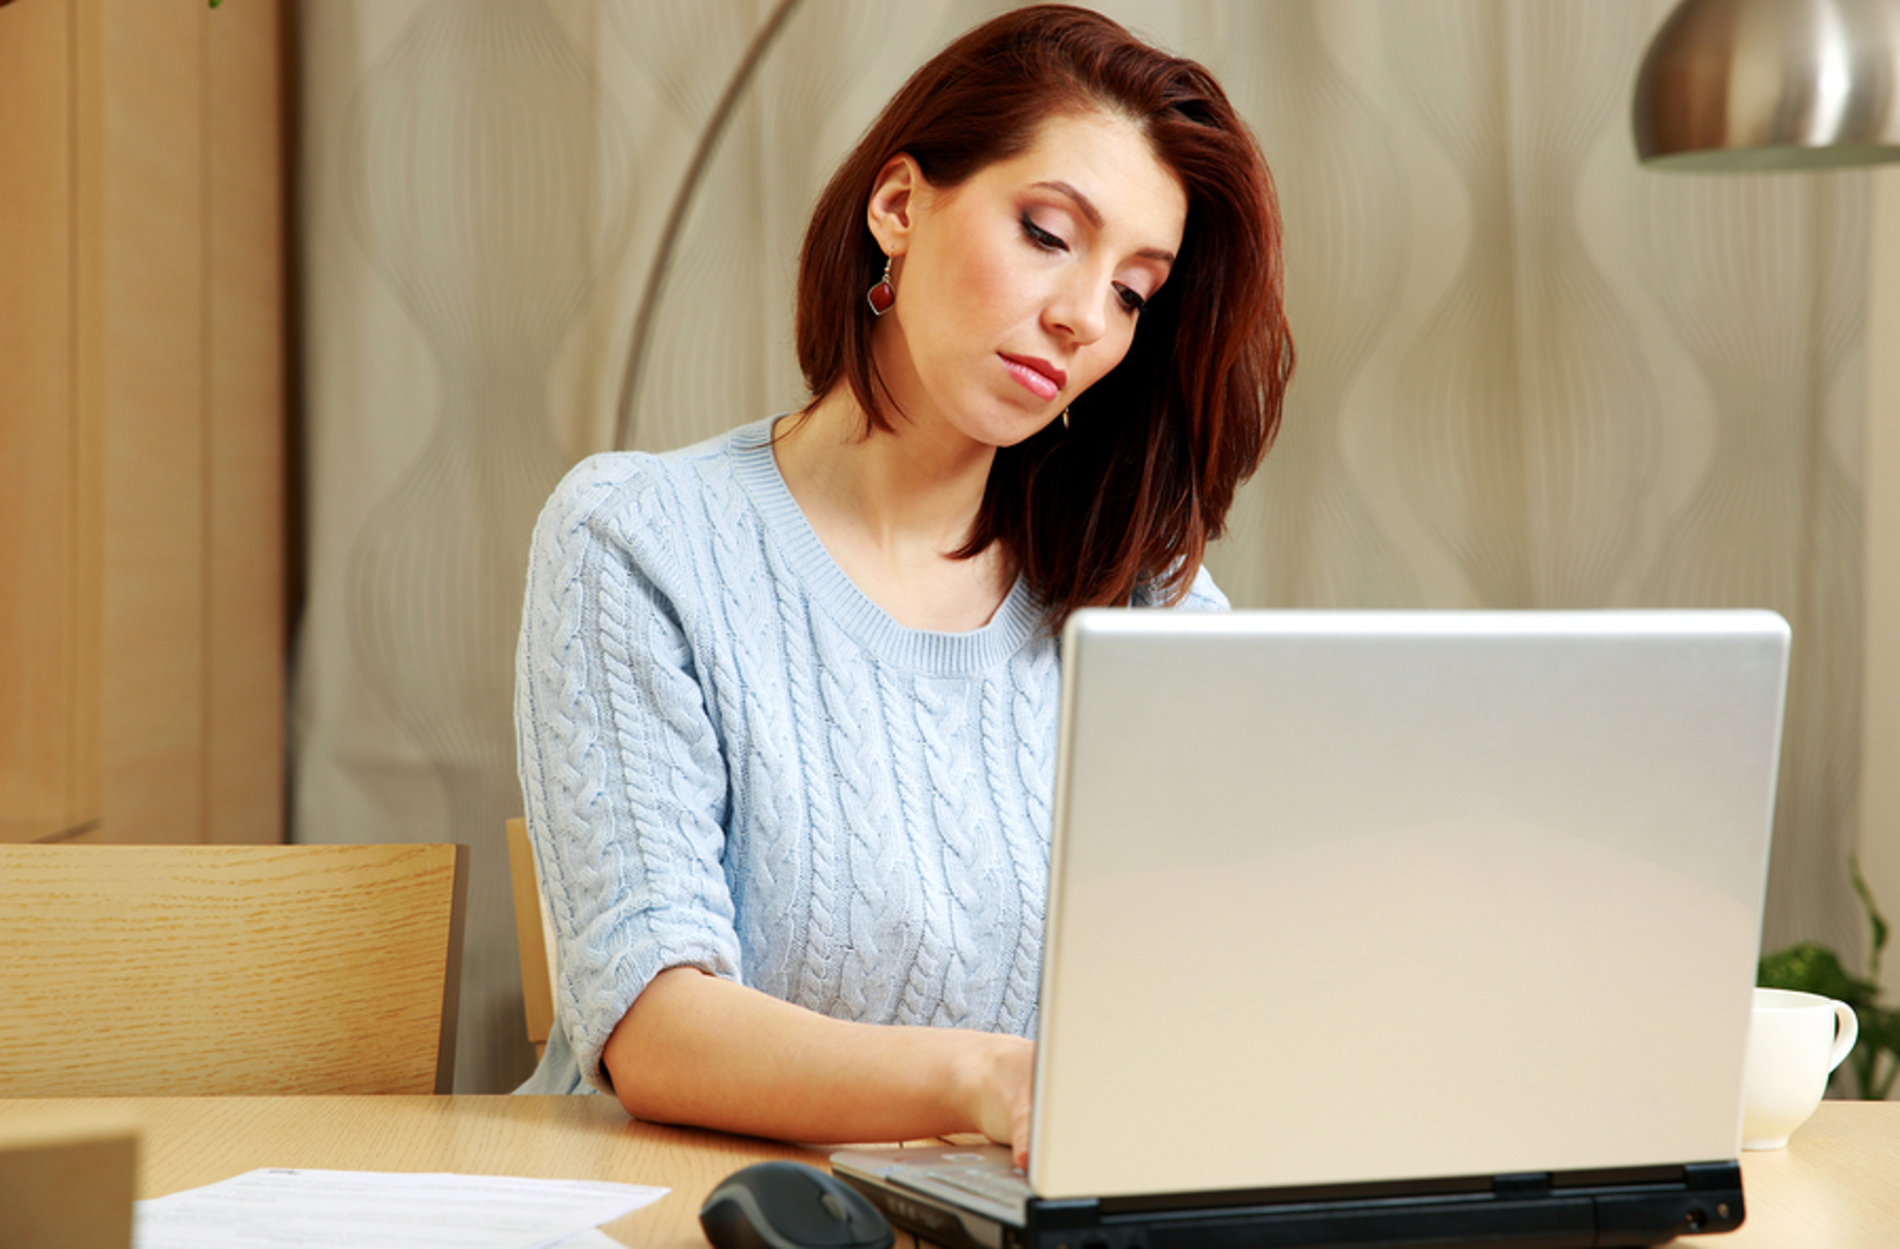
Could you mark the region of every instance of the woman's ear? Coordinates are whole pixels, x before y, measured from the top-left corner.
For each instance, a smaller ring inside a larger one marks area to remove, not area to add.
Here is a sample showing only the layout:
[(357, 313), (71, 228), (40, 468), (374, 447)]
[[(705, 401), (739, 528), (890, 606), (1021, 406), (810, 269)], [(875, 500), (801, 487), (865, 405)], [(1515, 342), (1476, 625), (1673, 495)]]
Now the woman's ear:
[(922, 196), (927, 187), (918, 162), (907, 153), (900, 152), (889, 159), (879, 172), (867, 206), (867, 225), (886, 255), (894, 257), (906, 252)]

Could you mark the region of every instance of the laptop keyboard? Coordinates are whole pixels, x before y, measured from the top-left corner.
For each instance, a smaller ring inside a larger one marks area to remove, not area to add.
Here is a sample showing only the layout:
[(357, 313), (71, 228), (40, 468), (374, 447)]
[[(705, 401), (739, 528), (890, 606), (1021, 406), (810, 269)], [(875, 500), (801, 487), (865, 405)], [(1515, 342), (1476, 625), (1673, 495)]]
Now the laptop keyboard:
[(1023, 1173), (1008, 1164), (933, 1168), (915, 1168), (912, 1173), (916, 1178), (992, 1201), (1019, 1208), (1031, 1194)]

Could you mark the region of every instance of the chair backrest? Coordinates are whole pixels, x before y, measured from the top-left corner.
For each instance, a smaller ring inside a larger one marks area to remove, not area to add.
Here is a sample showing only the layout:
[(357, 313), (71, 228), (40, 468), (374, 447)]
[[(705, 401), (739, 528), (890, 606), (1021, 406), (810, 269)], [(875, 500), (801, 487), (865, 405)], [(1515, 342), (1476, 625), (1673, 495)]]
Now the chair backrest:
[(523, 818), (509, 819), (506, 824), (527, 1033), (539, 1059), (545, 1049), (553, 1015), (552, 986), (558, 979), (558, 958), (547, 901), (540, 887), (532, 848)]
[(171, 1095), (449, 1092), (451, 1086), (468, 867), (467, 848), (457, 845), (239, 846), (0, 845), (0, 1096)]

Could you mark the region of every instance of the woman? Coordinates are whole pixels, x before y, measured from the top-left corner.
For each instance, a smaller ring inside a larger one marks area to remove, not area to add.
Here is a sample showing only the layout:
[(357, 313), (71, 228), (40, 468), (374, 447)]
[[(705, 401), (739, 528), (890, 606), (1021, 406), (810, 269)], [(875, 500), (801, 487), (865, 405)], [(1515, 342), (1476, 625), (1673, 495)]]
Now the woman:
[(661, 457), (626, 454), (590, 458), (555, 493), (537, 529), (519, 663), (518, 718), (527, 813), (562, 953), (555, 1034), (528, 1092), (610, 1088), (636, 1117), (812, 1142), (890, 1140), (975, 1130), (1025, 1151), (1058, 694), (1056, 633), (1069, 612), (1086, 605), (1226, 606), (1199, 563), (1234, 494), (1269, 446), (1293, 357), (1281, 307), (1278, 217), (1266, 169), (1246, 129), (1206, 71), (1144, 45), (1106, 18), (1064, 5), (1010, 12), (970, 32), (916, 72), (846, 160), (817, 205), (801, 258), (797, 344), (813, 399), (801, 412)]

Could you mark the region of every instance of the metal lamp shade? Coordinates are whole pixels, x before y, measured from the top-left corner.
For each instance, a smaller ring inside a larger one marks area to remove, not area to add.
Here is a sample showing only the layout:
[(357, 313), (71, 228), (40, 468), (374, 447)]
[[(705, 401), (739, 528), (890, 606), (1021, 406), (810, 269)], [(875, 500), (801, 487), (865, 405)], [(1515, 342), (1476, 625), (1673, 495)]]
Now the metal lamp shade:
[(1681, 0), (1653, 39), (1643, 61), (1635, 91), (1633, 123), (1638, 156), (1646, 164), (1672, 169), (1738, 171), (1834, 167), (1900, 160), (1900, 0)]

